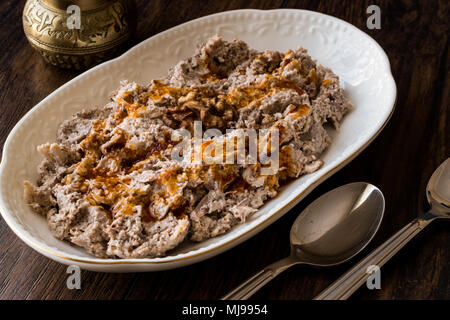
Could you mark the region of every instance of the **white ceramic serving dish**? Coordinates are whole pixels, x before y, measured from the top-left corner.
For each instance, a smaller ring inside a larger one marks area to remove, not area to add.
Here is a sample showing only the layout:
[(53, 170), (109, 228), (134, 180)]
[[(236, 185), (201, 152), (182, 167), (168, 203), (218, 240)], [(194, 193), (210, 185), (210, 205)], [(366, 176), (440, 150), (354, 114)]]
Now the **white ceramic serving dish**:
[[(0, 210), (4, 219), (13, 231), (27, 244), (45, 256), (65, 264), (75, 264), (85, 269), (106, 272), (131, 272), (163, 270), (187, 265), (212, 257), (233, 247), (259, 232), (286, 213), (318, 185), (349, 162), (366, 147), (380, 133), (393, 112), (396, 96), (396, 86), (390, 70), (388, 58), (380, 46), (366, 34), (350, 24), (331, 16), (303, 10), (239, 10), (214, 14), (185, 23), (147, 39), (116, 59), (104, 63), (87, 71), (56, 90), (33, 108), (17, 123), (6, 140), (0, 170)], [(119, 86), (119, 81), (125, 79), (146, 83), (152, 79), (164, 76), (168, 68), (194, 52), (195, 46), (216, 33), (229, 40), (236, 37), (249, 43), (251, 47), (258, 49), (286, 50), (302, 46), (307, 49), (312, 57), (338, 74), (343, 87), (355, 106), (354, 110), (345, 117), (339, 134), (331, 130), (334, 141), (323, 156), (325, 163), (320, 170), (300, 178), (285, 187), (278, 197), (270, 201), (244, 224), (237, 226), (224, 235), (199, 243), (186, 243), (165, 257), (152, 259), (101, 259), (93, 257), (80, 248), (56, 239), (51, 235), (44, 218), (32, 212), (23, 199), (23, 180), (37, 180), (36, 168), (41, 159), (35, 147), (42, 143), (55, 140), (57, 129), (62, 121), (84, 107), (90, 107), (106, 103), (110, 92)]]

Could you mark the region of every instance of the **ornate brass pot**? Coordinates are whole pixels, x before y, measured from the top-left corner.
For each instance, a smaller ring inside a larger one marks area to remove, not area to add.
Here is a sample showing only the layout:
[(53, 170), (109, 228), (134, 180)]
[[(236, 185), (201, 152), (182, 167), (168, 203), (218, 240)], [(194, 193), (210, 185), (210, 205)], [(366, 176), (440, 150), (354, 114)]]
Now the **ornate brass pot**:
[(44, 58), (48, 62), (59, 67), (74, 69), (84, 69), (111, 58), (121, 51), (125, 43), (130, 37), (134, 30), (136, 21), (135, 3), (131, 0), (27, 0), (23, 13), (23, 25), (25, 34), (30, 43)]

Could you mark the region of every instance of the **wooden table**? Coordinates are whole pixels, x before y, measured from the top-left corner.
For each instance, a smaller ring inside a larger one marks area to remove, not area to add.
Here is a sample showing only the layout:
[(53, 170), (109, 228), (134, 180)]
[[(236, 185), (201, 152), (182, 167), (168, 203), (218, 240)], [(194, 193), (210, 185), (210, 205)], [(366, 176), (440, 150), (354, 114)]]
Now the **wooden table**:
[[(448, 26), (449, 8), (448, 1), (332, 1), (250, 0), (216, 1), (187, 1), (139, 0), (138, 30), (133, 41), (134, 44), (169, 28), (198, 17), (226, 10), (245, 8), (273, 9), (278, 8), (299, 8), (317, 11), (338, 17), (353, 24), (376, 39), (388, 54), (398, 89), (398, 102), (392, 118), (382, 133), (367, 149), (343, 169), (321, 185), (289, 213), (253, 238), (223, 254), (203, 262), (180, 269), (154, 273), (130, 274), (107, 274), (82, 271), (82, 290), (70, 290), (66, 288), (66, 267), (42, 256), (27, 246), (0, 220), (0, 299), (216, 299), (267, 264), (289, 254), (289, 230), (294, 220), (304, 207), (324, 192), (343, 184), (356, 181), (366, 181), (379, 186), (386, 196), (386, 214), (380, 230), (368, 248), (358, 258), (362, 257), (419, 214), (428, 209), (425, 193), (426, 183), (436, 167), (450, 155), (449, 76)], [(78, 74), (48, 66), (28, 44), (23, 33), (21, 17), (24, 1), (2, 0), (0, 4), (0, 84), (0, 143), (2, 147), (8, 134), (15, 124), (26, 112), (54, 90)], [(449, 299), (450, 241), (449, 224), (436, 222), (398, 253), (381, 271), (382, 290), (361, 288), (351, 299)], [(255, 295), (253, 299), (311, 299), (350, 267), (357, 259), (344, 265), (324, 270), (304, 267), (292, 268), (267, 285)], [(365, 9), (372, 3), (377, 3), (383, 12), (381, 30), (367, 30)]]

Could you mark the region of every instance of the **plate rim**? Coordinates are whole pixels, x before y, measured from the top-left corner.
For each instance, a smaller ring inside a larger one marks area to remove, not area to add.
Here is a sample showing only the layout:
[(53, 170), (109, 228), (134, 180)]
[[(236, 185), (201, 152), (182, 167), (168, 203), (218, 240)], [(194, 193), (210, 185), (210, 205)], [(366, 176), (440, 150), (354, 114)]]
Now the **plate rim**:
[(39, 241), (35, 242), (34, 237), (23, 234), (13, 217), (4, 206), (2, 193), (0, 191), (0, 213), (11, 230), (24, 242), (38, 252), (56, 261), (68, 264), (76, 262), (88, 265), (167, 265), (176, 264), (193, 259), (192, 264), (201, 261), (221, 253), (241, 243), (252, 236), (258, 233), (284, 215), (319, 185), (347, 164), (372, 143), (388, 123), (395, 109), (397, 101), (397, 86), (392, 73), (390, 62), (386, 53), (376, 40), (360, 29), (348, 22), (333, 16), (314, 11), (299, 9), (274, 9), (270, 10), (250, 9), (240, 9), (220, 12), (200, 17), (180, 24), (158, 33), (138, 43), (118, 57), (102, 63), (82, 73), (56, 89), (35, 105), (22, 116), (9, 133), (3, 147), (2, 158), (0, 164), (0, 178), (8, 161), (7, 153), (11, 140), (26, 119), (39, 109), (39, 107), (56, 94), (73, 83), (108, 64), (115, 63), (152, 40), (161, 37), (170, 32), (174, 32), (185, 27), (186, 25), (213, 18), (217, 16), (248, 12), (262, 14), (273, 12), (293, 12), (317, 15), (329, 19), (336, 20), (350, 28), (357, 31), (378, 48), (387, 68), (386, 73), (392, 83), (392, 99), (389, 113), (384, 121), (377, 130), (365, 143), (343, 160), (332, 167), (277, 211), (251, 228), (230, 239), (224, 240), (218, 245), (213, 245), (209, 248), (201, 249), (195, 253), (186, 252), (181, 256), (168, 256), (160, 258), (128, 259), (104, 259), (93, 257), (72, 257), (60, 254), (42, 246)]

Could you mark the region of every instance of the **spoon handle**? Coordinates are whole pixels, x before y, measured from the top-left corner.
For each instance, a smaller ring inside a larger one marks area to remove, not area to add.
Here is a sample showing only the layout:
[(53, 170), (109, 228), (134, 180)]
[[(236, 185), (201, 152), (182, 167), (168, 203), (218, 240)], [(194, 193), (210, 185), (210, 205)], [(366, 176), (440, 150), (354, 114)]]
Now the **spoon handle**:
[(380, 268), (393, 256), (424, 228), (436, 217), (431, 213), (427, 213), (415, 219), (382, 244), (369, 255), (352, 268), (321, 293), (313, 299), (316, 300), (344, 300), (351, 296), (369, 277), (368, 271), (370, 266), (376, 266)]
[(221, 300), (245, 300), (252, 296), (256, 292), (262, 287), (269, 282), (279, 274), (291, 266), (300, 263), (295, 257), (290, 256), (273, 263), (260, 271), (223, 297), (222, 296)]

